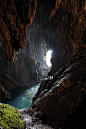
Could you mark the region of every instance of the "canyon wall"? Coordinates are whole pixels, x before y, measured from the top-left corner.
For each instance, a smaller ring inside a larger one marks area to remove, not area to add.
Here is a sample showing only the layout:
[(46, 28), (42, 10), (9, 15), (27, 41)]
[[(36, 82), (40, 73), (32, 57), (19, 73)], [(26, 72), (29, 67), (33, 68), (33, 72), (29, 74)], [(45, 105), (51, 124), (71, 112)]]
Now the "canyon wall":
[[(27, 62), (27, 63), (23, 65), (26, 70), (26, 64), (30, 66), (30, 64), (29, 60), (28, 62), (27, 61), (27, 57), (33, 59), (33, 57), (30, 50), (33, 49), (32, 52), (36, 49), (37, 54), (39, 59), (42, 61), (43, 57), (42, 56), (40, 57), (41, 53), (42, 53), (41, 49), (42, 45), (46, 45), (47, 50), (50, 49), (54, 50), (53, 51), (52, 56), (51, 62), (52, 60), (52, 71), (53, 79), (50, 79), (42, 80), (39, 89), (37, 93), (33, 99), (33, 103), (29, 110), (29, 112), (33, 112), (33, 110), (35, 110), (43, 112), (44, 118), (45, 121), (53, 126), (53, 127), (58, 129), (58, 122), (63, 122), (63, 126), (64, 125), (70, 126), (66, 128), (86, 128), (86, 123), (85, 125), (86, 117), (86, 79), (85, 81), (86, 75), (86, 47), (85, 30), (86, 26), (85, 24), (86, 6), (86, 2), (83, 0), (45, 0), (47, 1), (42, 0), (38, 0), (37, 3), (37, 7), (33, 22), (28, 21), (30, 22), (23, 21), (23, 18), (26, 14), (21, 13), (22, 14), (22, 18), (21, 17), (19, 12), (18, 16), (22, 19), (15, 22), (14, 21), (13, 25), (18, 25), (18, 21), (22, 21), (21, 27), (18, 32), (14, 32), (12, 28), (14, 26), (10, 26), (11, 30), (3, 31), (6, 30), (4, 26), (6, 27), (10, 25), (10, 22), (7, 21), (7, 25), (5, 26), (5, 24), (1, 18), (2, 24), (1, 31), (2, 29), (1, 37), (6, 46), (6, 53), (8, 52), (9, 44), (10, 46), (12, 40), (12, 49), (9, 49), (8, 59), (12, 61), (15, 49), (16, 50), (17, 50), (25, 45), (25, 41), (23, 43), (21, 37), (24, 38), (26, 29), (26, 24), (31, 23), (33, 24), (29, 25), (28, 24), (27, 35), (26, 48), (27, 50), (22, 50), (21, 58), (18, 59), (18, 63), (20, 61), (19, 65), (20, 67), (21, 63), (20, 59), (24, 56), (23, 61)], [(20, 29), (21, 30), (24, 35), (24, 36), (21, 36)], [(24, 9), (22, 5), (20, 10)], [(27, 72), (31, 75), (30, 71), (31, 69)], [(3, 15), (5, 14), (3, 12), (2, 18), (4, 19)], [(19, 35), (20, 39), (16, 36)], [(36, 6), (32, 4), (34, 8)], [(4, 10), (4, 7), (0, 8)], [(12, 34), (11, 36), (10, 34), (12, 30)], [(30, 48), (30, 44), (33, 46)], [(18, 8), (16, 12), (20, 11), (18, 10)], [(14, 64), (12, 63), (12, 68)], [(24, 24), (23, 26), (22, 28), (22, 24)], [(19, 69), (15, 70), (18, 71)], [(27, 49), (29, 47), (30, 49)], [(20, 1), (15, 1), (18, 2)], [(4, 42), (6, 41), (7, 43)], [(17, 52), (16, 55), (17, 57)], [(39, 65), (40, 67), (40, 62)]]
[[(5, 1), (1, 0), (0, 3), (0, 95), (0, 100), (5, 98), (10, 98), (11, 96), (8, 91), (14, 88), (25, 86), (30, 86), (33, 84), (37, 83), (37, 81), (36, 77), (37, 77), (36, 73), (36, 69), (33, 58), (31, 56), (33, 56), (33, 54), (31, 55), (32, 51), (30, 48), (30, 47), (29, 42), (27, 45), (26, 34), (27, 26), (32, 24), (33, 19), (36, 11), (36, 0), (20, 0), (13, 1), (7, 0)], [(22, 51), (18, 49), (23, 48), (24, 48)], [(30, 49), (30, 52), (29, 50)]]
[(32, 57), (33, 55), (31, 53), (31, 48), (29, 52), (28, 49), (29, 51), (28, 45), (26, 40), (26, 44), (24, 49), (17, 51), (15, 55), (14, 60), (13, 62), (9, 61), (6, 57), (5, 50), (5, 44), (1, 42), (0, 43), (0, 90), (1, 96), (0, 96), (1, 98), (0, 99), (9, 98), (10, 98), (9, 92), (7, 92), (15, 88), (20, 87), (27, 86), (29, 87), (38, 83), (37, 77), (35, 64), (34, 63), (34, 59)]
[(14, 1), (14, 0), (13, 1), (7, 0), (5, 1), (1, 0), (0, 3), (0, 26), (1, 30), (0, 35), (1, 33), (2, 42), (5, 43), (6, 51), (7, 58), (12, 61), (13, 61), (14, 54), (16, 50), (17, 51), (20, 48), (24, 48), (25, 44), (26, 34), (27, 24), (31, 24), (33, 20), (36, 10), (36, 8), (37, 0), (18, 0)]
[(34, 115), (34, 109), (37, 112), (41, 111), (43, 114), (42, 120), (45, 120), (46, 122), (47, 123), (54, 127), (54, 128), (59, 129), (59, 127), (68, 129), (72, 128), (73, 129), (78, 129), (82, 128), (85, 129), (86, 125), (86, 85), (86, 79), (85, 81), (86, 75), (86, 49), (81, 49), (78, 53), (73, 56), (72, 59), (69, 60), (66, 65), (61, 68), (53, 77), (53, 79), (49, 78), (41, 81), (40, 86), (37, 93), (36, 94), (33, 99), (33, 103), (29, 110), (29, 112), (33, 112)]
[(31, 33), (30, 34), (35, 37), (34, 43), (36, 43), (37, 39), (40, 46), (41, 42), (41, 41), (46, 43), (48, 48), (53, 50), (52, 57), (51, 62), (52, 60), (52, 71), (53, 79), (48, 78), (41, 81), (40, 86), (37, 93), (34, 97), (33, 99), (33, 103), (29, 110), (29, 112), (34, 112), (35, 109), (38, 113), (40, 110), (43, 114), (44, 120), (55, 128), (59, 129), (59, 123), (62, 127), (62, 129), (67, 128), (75, 128), (73, 129), (81, 128), (85, 129), (86, 127), (86, 122), (85, 124), (86, 118), (86, 108), (85, 110), (86, 104), (86, 80), (85, 82), (86, 74), (86, 41), (85, 30), (86, 26), (85, 24), (86, 6), (86, 2), (83, 0), (81, 1), (75, 0), (69, 1), (71, 0), (53, 0), (55, 1), (49, 0), (44, 1), (42, 0), (38, 0), (36, 15), (35, 16), (32, 25), (27, 29), (29, 29)]
[(32, 24), (30, 28), (29, 26), (28, 28), (30, 31), (30, 35), (34, 37), (34, 41), (33, 39), (34, 44), (40, 44), (45, 42), (47, 46), (48, 50), (49, 48), (53, 50), (52, 57), (52, 69), (53, 73), (59, 70), (62, 66), (66, 64), (69, 59), (78, 52), (81, 47), (86, 47), (85, 40), (85, 18), (86, 8), (86, 4), (84, 0), (80, 1), (80, 0), (79, 1), (61, 0), (49, 0), (45, 1), (41, 0), (42, 1), (38, 0), (36, 14), (35, 16)]
[[(84, 46), (85, 48), (85, 20), (86, 4), (84, 0), (80, 1), (61, 0), (57, 0), (51, 1), (53, 0), (48, 1), (38, 0), (38, 4), (36, 0), (28, 1), (20, 1), (18, 0), (10, 2), (9, 0), (6, 1), (1, 1), (1, 5), (0, 3), (1, 9), (0, 21), (1, 23), (1, 34), (2, 42), (5, 43), (6, 50), (7, 56), (9, 60), (13, 61), (13, 57), (16, 50), (17, 51), (19, 48), (23, 48), (25, 45), (26, 34), (27, 24), (31, 25), (32, 26), (28, 26), (29, 33), (29, 37), (27, 34), (30, 40), (32, 38), (31, 42), (33, 42), (36, 46), (41, 44), (41, 42), (46, 43), (47, 47), (52, 49), (53, 50), (52, 61), (52, 66), (53, 64), (52, 71), (54, 72), (56, 71), (64, 65), (73, 55), (77, 53), (80, 48)], [(37, 6), (37, 10), (36, 10), (36, 6)], [(33, 18), (34, 16), (34, 20), (33, 22)], [(54, 66), (57, 65), (58, 63), (58, 66)], [(36, 12), (36, 16), (35, 13), (35, 11)]]

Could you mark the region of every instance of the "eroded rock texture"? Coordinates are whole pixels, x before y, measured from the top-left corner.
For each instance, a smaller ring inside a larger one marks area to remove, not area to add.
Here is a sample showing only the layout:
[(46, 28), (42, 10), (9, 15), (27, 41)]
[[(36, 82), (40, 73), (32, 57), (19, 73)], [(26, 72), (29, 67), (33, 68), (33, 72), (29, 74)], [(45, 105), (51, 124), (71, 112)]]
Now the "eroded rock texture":
[(30, 39), (32, 35), (33, 38), (34, 36), (34, 40), (32, 37), (34, 44), (40, 44), (45, 42), (47, 45), (49, 50), (50, 47), (53, 51), (52, 60), (52, 69), (53, 73), (59, 70), (62, 66), (66, 64), (69, 59), (79, 51), (80, 47), (84, 46), (85, 48), (85, 20), (86, 4), (84, 0), (80, 1), (74, 0), (76, 1), (64, 0), (49, 0), (45, 1), (41, 0), (38, 0), (37, 8), (35, 17), (32, 25), (28, 28), (30, 31)]
[[(86, 49), (82, 49), (68, 61), (68, 63), (55, 74), (52, 80), (48, 79), (45, 80), (41, 82), (39, 89), (37, 93), (33, 99), (34, 101), (32, 105), (33, 110), (34, 109), (38, 109), (36, 110), (39, 111), (43, 112), (44, 115), (47, 122), (48, 122), (52, 125), (52, 123), (57, 122), (57, 124), (59, 120), (66, 121), (70, 123), (69, 127), (81, 128), (85, 129), (84, 128), (86, 127), (86, 122), (85, 124), (86, 118), (86, 79), (85, 81), (86, 75)], [(56, 126), (54, 125), (52, 126), (54, 127)], [(49, 122), (50, 120), (52, 122)], [(68, 124), (67, 122), (66, 124)]]
[(24, 48), (25, 44), (26, 34), (27, 24), (31, 24), (33, 20), (35, 14), (36, 8), (36, 4), (37, 0), (18, 0), (14, 1), (14, 0), (12, 1), (8, 0), (2, 1), (4, 0), (0, 0), (0, 26), (1, 32), (0, 32), (3, 44), (4, 43), (5, 43), (6, 51), (7, 58), (12, 61), (13, 61), (13, 59), (15, 51), (16, 51), (21, 48)]
[[(37, 111), (42, 111), (44, 114), (46, 121), (53, 125), (53, 127), (58, 129), (58, 121), (65, 121), (69, 123), (69, 128), (86, 128), (86, 122), (85, 124), (86, 119), (85, 115), (86, 109), (85, 111), (86, 103), (86, 80), (85, 82), (86, 74), (86, 51), (85, 26), (85, 22), (86, 4), (84, 0), (80, 1), (74, 0), (76, 1), (64, 0), (53, 0), (55, 1), (50, 0), (48, 1), (38, 0), (38, 2), (36, 14), (32, 26), (27, 29), (31, 29), (30, 34), (31, 36), (35, 35), (34, 38), (33, 42), (36, 43), (41, 44), (41, 38), (39, 37), (42, 37), (46, 43), (48, 47), (48, 50), (50, 47), (53, 51), (52, 58), (52, 70), (54, 78), (53, 80), (46, 80), (42, 81), (39, 89), (33, 100), (34, 101), (31, 108), (35, 109), (36, 107)], [(41, 9), (40, 7), (41, 4)]]
[(28, 46), (29, 47), (26, 41), (26, 45), (25, 47), (22, 51), (20, 50), (16, 52), (15, 57), (13, 62), (9, 61), (6, 57), (5, 50), (5, 45), (1, 40), (0, 45), (0, 90), (1, 88), (0, 93), (1, 93), (0, 100), (5, 99), (11, 98), (9, 96), (9, 92), (7, 92), (13, 89), (18, 87), (29, 86), (34, 85), (38, 83), (37, 78), (36, 72), (36, 68), (34, 63), (34, 59), (32, 57), (31, 52), (31, 48), (29, 52), (28, 50)]
[[(39, 89), (36, 95), (33, 99), (34, 101), (29, 111), (30, 112), (35, 109), (38, 113), (39, 111), (43, 112), (45, 121), (53, 126), (54, 128), (59, 129), (58, 124), (60, 121), (64, 123), (63, 125), (67, 124), (67, 127), (63, 126), (62, 128), (76, 128), (81, 129), (81, 128), (85, 129), (86, 127), (86, 78), (86, 49), (85, 28), (86, 2), (83, 0), (45, 0), (47, 1), (42, 0), (38, 0), (37, 5), (37, 9), (33, 22), (31, 26), (28, 26), (28, 30), (27, 35), (29, 43), (31, 43), (34, 49), (34, 45), (36, 49), (40, 59), (41, 48), (41, 44), (46, 44), (47, 48), (53, 50), (52, 59), (52, 70), (54, 78), (49, 80), (47, 79), (41, 82), (40, 88)], [(16, 41), (17, 39), (17, 33), (15, 33), (13, 40)], [(6, 37), (10, 32), (8, 29), (4, 37), (6, 38)], [(11, 36), (7, 36), (10, 42)], [(16, 50), (21, 47), (17, 46)], [(22, 55), (26, 54), (26, 50)], [(16, 21), (16, 25), (18, 25), (18, 22)], [(26, 60), (27, 62), (27, 58), (23, 58)], [(23, 20), (21, 25), (22, 25), (24, 21)], [(13, 50), (15, 47), (12, 46)], [(24, 15), (22, 14), (22, 16), (26, 16)], [(2, 37), (3, 43), (4, 41)], [(26, 25), (25, 28), (23, 25), (24, 29), (25, 29)], [(20, 21), (22, 20), (17, 20)]]

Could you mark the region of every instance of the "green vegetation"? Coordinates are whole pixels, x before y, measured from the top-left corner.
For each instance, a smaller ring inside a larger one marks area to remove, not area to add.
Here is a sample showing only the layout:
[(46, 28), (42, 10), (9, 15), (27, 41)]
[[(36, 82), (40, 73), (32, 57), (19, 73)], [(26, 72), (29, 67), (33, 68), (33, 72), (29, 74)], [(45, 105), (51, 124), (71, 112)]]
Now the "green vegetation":
[(2, 91), (3, 91), (5, 96), (7, 96), (7, 91), (6, 93), (5, 87), (1, 86)]
[[(45, 64), (44, 63), (42, 67), (42, 65), (41, 62), (38, 57), (36, 48), (35, 47), (32, 41), (31, 45), (33, 50), (34, 58), (34, 60), (36, 68), (37, 80), (39, 80), (40, 82), (41, 79), (39, 75), (39, 71), (43, 66), (44, 67)], [(41, 47), (43, 58), (46, 56), (46, 48), (47, 50), (46, 45), (45, 43), (40, 45), (42, 46)], [(45, 42), (45, 41), (44, 40), (44, 42)]]
[(21, 129), (22, 128), (23, 129), (25, 124), (25, 122), (20, 119), (20, 117), (18, 109), (15, 108), (7, 104), (0, 104), (0, 126), (1, 126), (6, 129), (15, 129), (13, 128), (17, 129)]
[[(37, 80), (40, 80), (40, 78), (38, 74), (38, 72), (41, 67), (41, 63), (38, 57), (37, 52), (35, 47), (34, 49), (34, 44), (32, 42), (31, 45), (33, 50), (34, 58), (34, 60), (36, 68)], [(38, 68), (38, 64), (39, 62), (39, 66)]]

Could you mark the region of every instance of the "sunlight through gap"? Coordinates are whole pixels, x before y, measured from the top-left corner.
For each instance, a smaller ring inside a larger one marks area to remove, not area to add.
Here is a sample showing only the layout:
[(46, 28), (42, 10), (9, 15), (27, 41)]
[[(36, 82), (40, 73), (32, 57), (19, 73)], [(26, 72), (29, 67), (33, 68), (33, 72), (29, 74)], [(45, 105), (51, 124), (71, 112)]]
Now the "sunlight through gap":
[(52, 66), (51, 61), (52, 54), (52, 50), (48, 50), (46, 53), (46, 65), (47, 63), (48, 67), (51, 67)]

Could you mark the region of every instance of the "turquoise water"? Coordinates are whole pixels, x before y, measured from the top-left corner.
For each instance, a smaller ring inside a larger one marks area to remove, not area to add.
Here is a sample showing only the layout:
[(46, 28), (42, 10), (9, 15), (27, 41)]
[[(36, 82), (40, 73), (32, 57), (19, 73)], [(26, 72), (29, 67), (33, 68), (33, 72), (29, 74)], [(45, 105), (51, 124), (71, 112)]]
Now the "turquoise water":
[(29, 108), (30, 107), (32, 103), (32, 99), (33, 97), (36, 93), (39, 87), (39, 84), (36, 85), (30, 88), (24, 87), (15, 89), (10, 92), (12, 94), (12, 98), (11, 99), (2, 101), (2, 103), (9, 104), (12, 106), (14, 106), (16, 108), (20, 109), (25, 108)]

